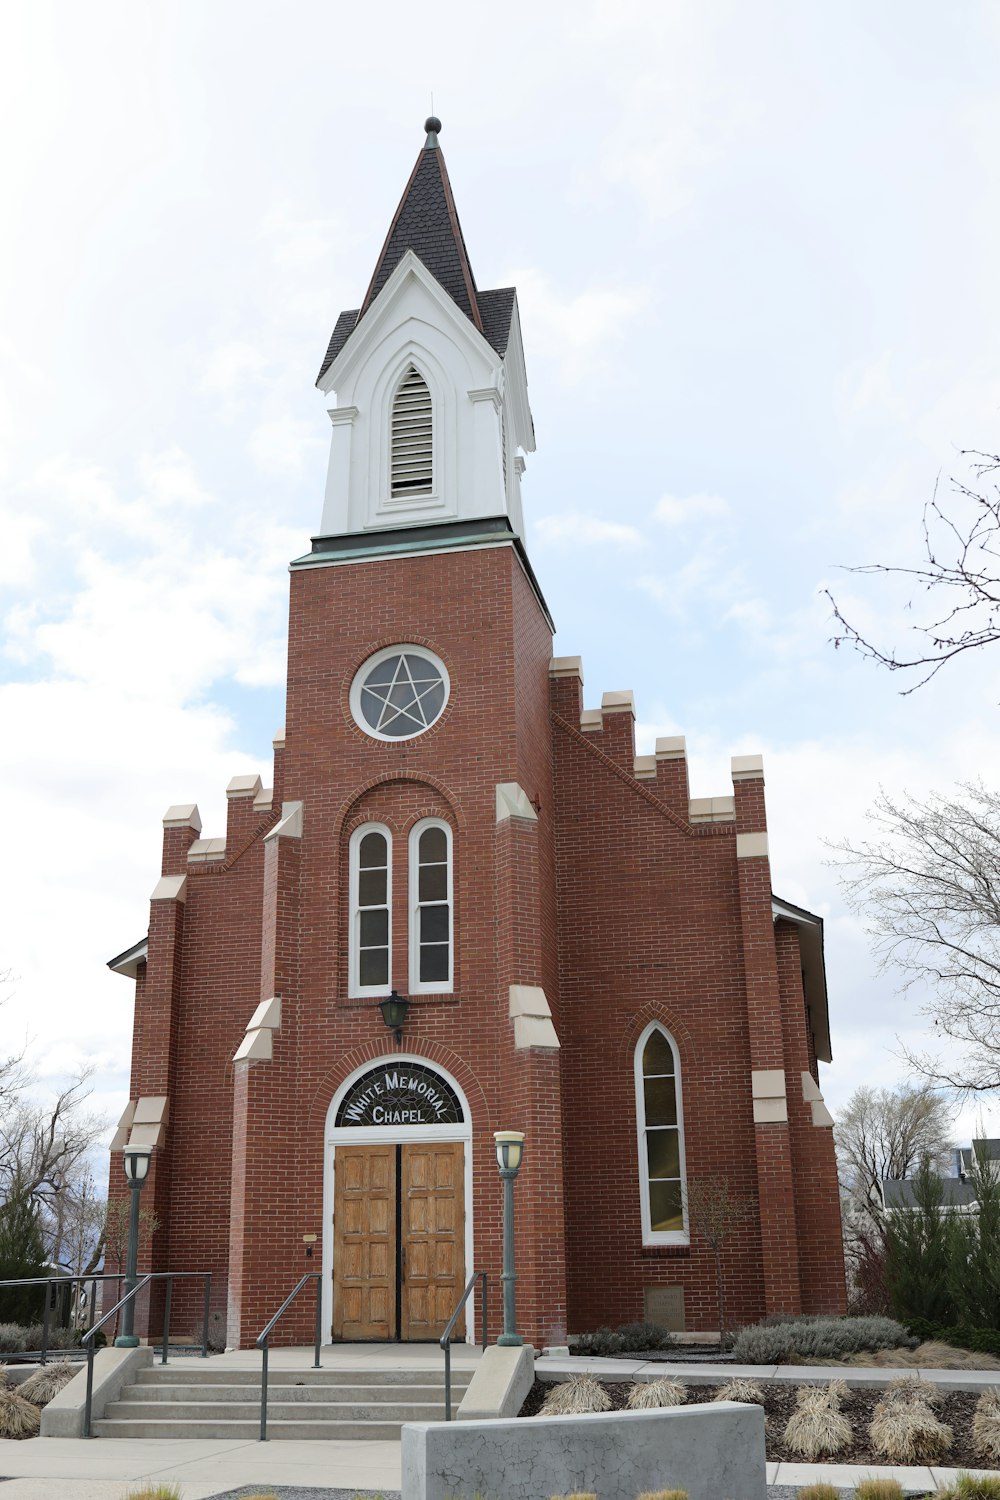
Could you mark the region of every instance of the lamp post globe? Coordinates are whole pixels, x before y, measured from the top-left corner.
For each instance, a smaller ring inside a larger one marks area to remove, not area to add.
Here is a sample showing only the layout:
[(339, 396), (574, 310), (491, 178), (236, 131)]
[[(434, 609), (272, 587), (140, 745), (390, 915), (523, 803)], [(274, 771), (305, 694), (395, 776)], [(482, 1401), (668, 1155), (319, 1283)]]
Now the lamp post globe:
[[(139, 1233), (139, 1195), (148, 1175), (153, 1148), (134, 1146), (125, 1148), (123, 1155), (123, 1164), (125, 1175), (130, 1191), (130, 1205), (125, 1280), (125, 1295), (134, 1290), (137, 1280), (138, 1243)], [(124, 1305), (122, 1320), (122, 1331), (115, 1341), (115, 1347), (129, 1348), (138, 1346), (139, 1341), (134, 1332), (135, 1297)]]
[(498, 1131), (494, 1133), (497, 1162), (504, 1189), (503, 1218), (503, 1269), (502, 1273), (504, 1329), (497, 1342), (500, 1347), (516, 1347), (523, 1344), (523, 1338), (516, 1332), (516, 1311), (515, 1298), (517, 1277), (514, 1268), (514, 1183), (523, 1159), (524, 1133), (515, 1131)]

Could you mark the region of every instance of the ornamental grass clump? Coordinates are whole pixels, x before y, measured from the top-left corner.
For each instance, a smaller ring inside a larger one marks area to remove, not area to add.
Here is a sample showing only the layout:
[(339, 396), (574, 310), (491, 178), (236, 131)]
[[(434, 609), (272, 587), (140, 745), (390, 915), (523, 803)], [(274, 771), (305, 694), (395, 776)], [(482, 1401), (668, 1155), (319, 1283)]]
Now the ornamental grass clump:
[(904, 1490), (897, 1480), (890, 1478), (870, 1478), (860, 1481), (855, 1490), (853, 1500), (904, 1500)]
[(836, 1486), (823, 1482), (819, 1482), (799, 1489), (797, 1500), (840, 1500), (840, 1491)]
[(939, 1410), (944, 1400), (944, 1395), (934, 1384), (918, 1375), (899, 1376), (888, 1383), (883, 1400), (901, 1405), (923, 1404), (933, 1410)]
[(809, 1461), (826, 1456), (833, 1456), (850, 1447), (852, 1440), (851, 1426), (839, 1409), (839, 1396), (827, 1387), (801, 1386), (797, 1392), (797, 1405), (785, 1427), (784, 1440), (790, 1450)]
[(14, 1388), (3, 1387), (0, 1391), (0, 1438), (18, 1440), (37, 1436), (39, 1432), (41, 1415), (39, 1408), (23, 1398)]
[(604, 1412), (611, 1409), (611, 1400), (602, 1386), (590, 1376), (583, 1375), (557, 1385), (546, 1395), (541, 1408), (541, 1414), (550, 1416)]
[(979, 1457), (994, 1465), (1000, 1463), (1000, 1391), (993, 1389), (983, 1393), (977, 1404), (973, 1419), (972, 1434), (974, 1447)]
[(960, 1472), (950, 1486), (935, 1491), (933, 1500), (1000, 1500), (1000, 1479), (992, 1476), (978, 1476)]
[(671, 1489), (652, 1492), (644, 1492), (637, 1496), (637, 1500), (689, 1500), (688, 1492), (680, 1489)]
[(933, 1461), (949, 1449), (953, 1439), (952, 1429), (940, 1421), (929, 1406), (918, 1400), (905, 1403), (884, 1398), (876, 1405), (869, 1430), (872, 1446), (876, 1454), (892, 1463), (907, 1464)]
[(632, 1409), (647, 1409), (673, 1407), (685, 1404), (687, 1397), (687, 1390), (683, 1382), (672, 1378), (662, 1377), (646, 1382), (636, 1382), (630, 1388), (627, 1399), (627, 1408)]
[(27, 1400), (39, 1407), (44, 1407), (63, 1389), (82, 1367), (66, 1360), (62, 1360), (39, 1368), (18, 1387), (19, 1393)]
[(764, 1395), (762, 1386), (757, 1382), (744, 1377), (737, 1377), (730, 1380), (720, 1387), (712, 1399), (716, 1401), (726, 1401), (747, 1404), (764, 1405)]

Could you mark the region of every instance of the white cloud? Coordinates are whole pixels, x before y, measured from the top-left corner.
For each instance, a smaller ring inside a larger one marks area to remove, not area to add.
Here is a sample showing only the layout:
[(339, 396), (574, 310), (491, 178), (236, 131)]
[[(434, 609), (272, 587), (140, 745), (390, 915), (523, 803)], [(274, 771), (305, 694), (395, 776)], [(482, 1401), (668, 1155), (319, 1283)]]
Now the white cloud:
[(267, 369), (266, 358), (259, 349), (245, 341), (233, 340), (212, 350), (207, 357), (199, 388), (206, 394), (219, 396), (233, 404), (252, 387), (260, 384)]
[(579, 545), (583, 546), (608, 545), (624, 548), (633, 548), (642, 544), (642, 536), (638, 529), (628, 524), (605, 521), (598, 518), (577, 513), (564, 513), (540, 517), (534, 524), (534, 531), (539, 540), (548, 545)]
[(646, 306), (649, 296), (647, 289), (640, 286), (593, 287), (573, 295), (557, 289), (544, 271), (531, 267), (522, 267), (508, 273), (510, 282), (516, 285), (522, 325), (530, 328), (532, 358), (547, 357), (557, 363), (563, 381), (573, 384), (587, 378), (624, 335), (627, 325)]
[(724, 518), (731, 514), (731, 508), (726, 500), (719, 496), (707, 494), (695, 494), (681, 497), (667, 494), (661, 497), (654, 509), (655, 518), (670, 526), (683, 525)]
[(252, 433), (248, 445), (251, 457), (262, 474), (274, 478), (296, 477), (302, 472), (307, 459), (321, 451), (324, 445), (317, 423), (294, 418), (287, 414), (260, 422)]

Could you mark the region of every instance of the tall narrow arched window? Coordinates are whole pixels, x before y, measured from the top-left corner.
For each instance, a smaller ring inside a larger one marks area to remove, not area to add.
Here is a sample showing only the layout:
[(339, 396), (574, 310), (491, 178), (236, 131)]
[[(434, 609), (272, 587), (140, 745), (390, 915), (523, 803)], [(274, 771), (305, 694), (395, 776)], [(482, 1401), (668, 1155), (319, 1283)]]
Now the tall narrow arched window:
[(642, 1228), (643, 1242), (649, 1244), (688, 1244), (683, 1120), (679, 1058), (673, 1038), (659, 1023), (652, 1023), (639, 1038), (635, 1053), (635, 1066)]
[(349, 850), (349, 882), (351, 913), (349, 946), (350, 994), (357, 996), (389, 993), (391, 986), (391, 837), (388, 829), (381, 825), (364, 824), (351, 835)]
[(390, 451), (390, 496), (397, 499), (431, 495), (433, 486), (433, 455), (432, 406), (429, 388), (417, 369), (411, 363), (398, 388), (392, 405)]
[(410, 896), (410, 987), (412, 992), (448, 992), (453, 988), (453, 911), (452, 834), (448, 823), (435, 819), (424, 819), (416, 824), (410, 834), (409, 882)]

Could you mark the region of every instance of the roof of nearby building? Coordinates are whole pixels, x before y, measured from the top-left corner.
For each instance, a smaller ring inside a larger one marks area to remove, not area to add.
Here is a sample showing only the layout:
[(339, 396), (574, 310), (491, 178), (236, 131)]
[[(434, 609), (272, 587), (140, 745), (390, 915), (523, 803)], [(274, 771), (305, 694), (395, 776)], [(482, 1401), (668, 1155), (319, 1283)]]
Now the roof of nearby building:
[(974, 1164), (977, 1157), (991, 1161), (1000, 1161), (1000, 1139), (994, 1138), (973, 1138), (972, 1146), (959, 1148), (958, 1153), (961, 1169), (966, 1172)]
[(112, 971), (122, 974), (132, 979), (136, 979), (138, 967), (147, 961), (148, 955), (148, 934), (137, 942), (109, 961), (107, 965)]
[(505, 355), (510, 333), (515, 294), (513, 287), (480, 292), (475, 282), (456, 209), (444, 157), (438, 142), (440, 122), (433, 116), (426, 123), (427, 136), (396, 211), (360, 309), (344, 311), (339, 315), (317, 379), (319, 383), (408, 250), (414, 253), (501, 357)]
[[(970, 1181), (959, 1178), (942, 1177), (938, 1179), (942, 1190), (942, 1202), (944, 1206), (961, 1208), (974, 1206), (977, 1200), (975, 1188)], [(910, 1179), (882, 1181), (883, 1200), (887, 1209), (900, 1208), (908, 1209), (916, 1207), (915, 1191), (916, 1183)]]
[(825, 965), (823, 918), (779, 897), (772, 893), (772, 912), (774, 920), (786, 920), (798, 925), (804, 996), (809, 1014), (816, 1057), (825, 1062), (832, 1062), (832, 1053)]

